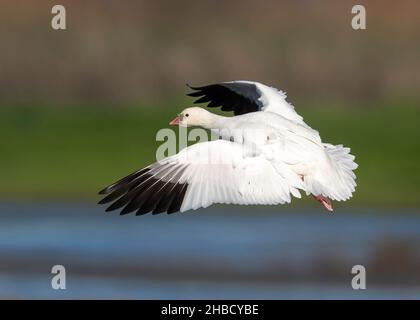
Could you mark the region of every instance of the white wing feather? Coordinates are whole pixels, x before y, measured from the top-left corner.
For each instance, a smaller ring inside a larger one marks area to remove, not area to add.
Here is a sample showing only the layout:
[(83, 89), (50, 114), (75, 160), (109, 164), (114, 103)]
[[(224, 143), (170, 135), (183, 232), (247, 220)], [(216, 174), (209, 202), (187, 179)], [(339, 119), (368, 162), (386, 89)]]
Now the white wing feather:
[(240, 144), (224, 140), (217, 140), (193, 145), (184, 149), (178, 154), (161, 161), (160, 164), (179, 165), (186, 168), (178, 183), (187, 183), (188, 187), (181, 208), (181, 212), (192, 209), (205, 208), (214, 203), (252, 205), (250, 204), (263, 204), (270, 205), (287, 203), (291, 202), (291, 196), (300, 197), (298, 188), (303, 189), (303, 184), (297, 175), (286, 165), (278, 161), (274, 164), (262, 154), (254, 157), (248, 156), (244, 150), (245, 146)]
[(276, 88), (268, 86), (258, 82), (239, 80), (241, 81), (230, 81), (233, 83), (243, 83), (254, 84), (261, 95), (258, 100), (262, 103), (261, 111), (267, 111), (279, 114), (285, 118), (290, 120), (294, 122), (306, 125), (303, 120), (303, 117), (298, 114), (295, 110), (294, 106), (286, 100), (287, 97), (286, 92), (279, 90)]

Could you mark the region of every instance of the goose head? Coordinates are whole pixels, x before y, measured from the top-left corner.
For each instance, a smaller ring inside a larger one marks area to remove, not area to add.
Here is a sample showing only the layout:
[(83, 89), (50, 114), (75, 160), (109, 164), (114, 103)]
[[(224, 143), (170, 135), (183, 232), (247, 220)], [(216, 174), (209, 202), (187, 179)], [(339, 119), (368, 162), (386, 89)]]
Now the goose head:
[(214, 119), (214, 115), (202, 108), (198, 107), (191, 107), (185, 109), (174, 119), (168, 124), (173, 125), (179, 125), (185, 127), (190, 127), (197, 126), (206, 128), (210, 128), (212, 126)]

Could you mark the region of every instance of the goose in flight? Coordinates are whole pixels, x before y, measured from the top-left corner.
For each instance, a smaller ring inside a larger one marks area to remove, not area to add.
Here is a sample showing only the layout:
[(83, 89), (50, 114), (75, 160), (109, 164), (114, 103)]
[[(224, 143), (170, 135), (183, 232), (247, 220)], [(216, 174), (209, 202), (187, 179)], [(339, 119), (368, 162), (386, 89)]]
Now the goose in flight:
[(356, 187), (354, 170), (358, 167), (349, 148), (322, 142), (319, 133), (307, 125), (291, 104), (286, 101), (286, 93), (257, 82), (243, 81), (232, 81), (191, 88), (192, 92), (187, 95), (198, 99), (193, 103), (208, 103), (207, 107), (233, 112), (234, 116), (227, 117), (214, 114), (200, 107), (191, 107), (182, 111), (170, 124), (189, 127), (196, 126), (217, 132), (221, 139), (198, 143), (183, 149), (177, 154), (166, 158), (130, 174), (100, 191), (104, 197), (98, 204), (110, 203), (106, 211), (121, 209), (120, 214), (127, 214), (135, 211), (138, 216), (149, 212), (156, 214), (165, 212), (170, 213), (204, 208), (216, 203), (248, 205), (273, 205), (290, 203), (292, 197), (300, 198), (302, 192), (312, 196), (317, 200), (329, 211), (333, 212), (332, 201), (344, 201), (350, 198)]

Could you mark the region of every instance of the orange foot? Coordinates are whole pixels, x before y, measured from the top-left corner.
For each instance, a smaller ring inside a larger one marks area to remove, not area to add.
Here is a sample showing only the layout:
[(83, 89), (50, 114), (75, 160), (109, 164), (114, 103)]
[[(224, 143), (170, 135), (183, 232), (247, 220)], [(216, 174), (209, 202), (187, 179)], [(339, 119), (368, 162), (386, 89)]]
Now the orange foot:
[(333, 209), (331, 201), (328, 198), (321, 195), (317, 195), (319, 196), (313, 196), (316, 200), (320, 202), (329, 212), (333, 212)]

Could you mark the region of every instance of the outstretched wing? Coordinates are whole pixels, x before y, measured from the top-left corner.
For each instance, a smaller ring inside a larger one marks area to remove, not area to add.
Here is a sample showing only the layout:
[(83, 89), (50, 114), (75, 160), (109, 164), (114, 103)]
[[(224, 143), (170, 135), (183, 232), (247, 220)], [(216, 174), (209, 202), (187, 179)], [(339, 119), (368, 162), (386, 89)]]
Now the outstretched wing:
[(295, 112), (293, 105), (286, 101), (286, 95), (284, 92), (257, 82), (243, 81), (230, 81), (198, 87), (188, 86), (195, 91), (187, 95), (199, 98), (193, 103), (204, 103), (208, 102), (208, 108), (219, 107), (224, 111), (233, 111), (235, 115), (239, 115), (252, 112), (261, 111), (268, 111), (276, 113), (284, 117), (297, 123), (303, 123), (303, 118)]
[[(244, 145), (222, 140), (217, 140), (193, 145), (184, 149), (179, 153), (131, 174), (101, 191), (100, 194), (108, 194), (98, 203), (102, 204), (112, 202), (107, 211), (123, 208), (120, 214), (124, 214), (136, 211), (137, 215), (145, 214), (149, 212), (156, 214), (164, 212), (170, 213), (206, 207), (214, 203), (239, 204), (281, 204), (291, 201), (291, 194), (300, 198), (300, 194), (297, 188), (301, 188), (300, 179), (290, 179), (284, 174), (279, 174), (278, 162), (275, 167), (262, 154), (255, 157), (245, 156)], [(283, 170), (289, 170), (285, 164)]]

